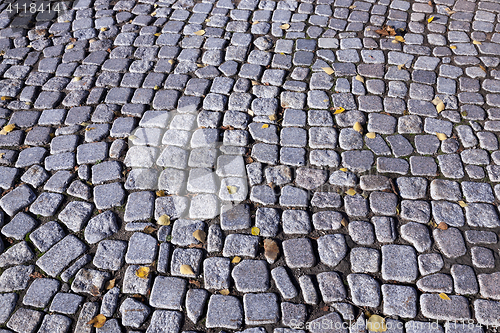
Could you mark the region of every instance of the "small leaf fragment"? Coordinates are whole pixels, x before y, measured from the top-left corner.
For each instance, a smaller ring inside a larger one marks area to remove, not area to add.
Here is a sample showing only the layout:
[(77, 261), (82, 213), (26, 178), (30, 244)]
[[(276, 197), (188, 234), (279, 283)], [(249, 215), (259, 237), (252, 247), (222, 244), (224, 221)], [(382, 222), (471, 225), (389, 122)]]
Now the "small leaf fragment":
[(74, 48), (74, 45), (72, 44), (68, 44), (70, 45), (67, 45), (66, 49), (69, 49), (67, 50)]
[(146, 266), (141, 266), (135, 271), (135, 275), (143, 279), (147, 279), (150, 273), (150, 268)]
[(441, 101), (436, 107), (436, 109), (438, 113), (442, 112), (445, 108), (445, 106), (444, 102)]
[(366, 135), (367, 138), (371, 139), (375, 139), (376, 137), (376, 133), (372, 132), (368, 132)]
[(451, 300), (448, 296), (448, 295), (444, 293), (440, 293), (439, 296), (441, 299), (446, 300)]
[(205, 30), (199, 30), (193, 33), (196, 35), (201, 36), (203, 36), (205, 34)]
[(223, 289), (219, 291), (220, 293), (221, 294), (225, 296), (229, 295), (230, 291), (227, 289)]
[(103, 32), (108, 30), (108, 28), (107, 27), (103, 27), (99, 30)]
[(467, 207), (468, 205), (468, 204), (461, 200), (457, 202), (459, 203), (458, 204), (463, 208)]
[(239, 256), (235, 256), (232, 260), (231, 262), (235, 264), (239, 263), (241, 260), (241, 259)]
[(6, 96), (2, 96), (0, 99), (3, 101), (10, 100), (12, 99), (12, 97)]
[(271, 121), (275, 121), (277, 118), (275, 114), (270, 115), (268, 116)]
[(347, 168), (340, 168), (339, 170), (343, 172), (347, 172), (348, 171)]
[(345, 227), (347, 227), (348, 224), (346, 219), (344, 217), (341, 221), (341, 225)]
[(346, 191), (346, 195), (347, 194), (351, 196), (353, 196), (357, 193), (355, 189), (354, 188), (350, 188), (350, 189)]
[(113, 280), (110, 280), (106, 283), (105, 288), (106, 290), (110, 290), (110, 289), (114, 288), (116, 281), (116, 279), (111, 279)]
[(90, 289), (90, 292), (92, 296), (98, 296), (100, 294), (99, 289), (97, 286), (93, 285), (92, 285)]
[(334, 71), (332, 68), (328, 67), (322, 67), (321, 69), (326, 73), (329, 75), (331, 75), (335, 72)]
[(195, 230), (192, 235), (193, 235), (193, 237), (202, 243), (204, 243), (206, 240), (206, 233), (202, 230)]
[(180, 266), (180, 273), (184, 275), (193, 275), (195, 274), (193, 270), (190, 265), (185, 264)]
[(476, 45), (480, 45), (483, 44), (479, 41), (473, 40), (473, 44)]
[(401, 64), (397, 66), (398, 68), (398, 70), (406, 69), (406, 68), (405, 64)]
[(354, 130), (360, 133), (362, 133), (363, 128), (361, 124), (358, 122), (356, 122), (353, 127)]
[(262, 127), (264, 129), (268, 128), (270, 126), (267, 124), (263, 124)]
[(428, 18), (427, 22), (430, 23), (433, 21), (434, 17), (435, 16), (432, 16)]
[(277, 258), (279, 254), (279, 248), (275, 241), (271, 239), (265, 239), (264, 242), (265, 257), (270, 259), (274, 262)]
[(356, 5), (352, 5), (347, 8), (352, 9), (353, 9), (357, 7)]
[(437, 138), (441, 141), (443, 141), (447, 139), (447, 138), (446, 134), (442, 133), (436, 133)]
[(174, 64), (174, 60), (173, 59), (169, 59), (171, 60), (168, 60), (169, 65), (170, 64)]
[(138, 137), (135, 135), (131, 135), (127, 138), (132, 141), (137, 139)]
[(363, 83), (364, 83), (364, 79), (361, 75), (357, 74), (359, 75), (356, 75), (355, 79)]
[(456, 49), (457, 47), (458, 46), (452, 45), (450, 45), (450, 49)]
[(164, 190), (159, 190), (157, 191), (156, 192), (156, 196), (161, 197), (165, 196), (166, 194)]
[(98, 314), (98, 315), (88, 322), (86, 323), (89, 325), (93, 325), (93, 327), (98, 328), (99, 328), (103, 327), (107, 319), (106, 318), (103, 314)]
[(401, 36), (396, 36), (394, 37), (395, 39), (396, 40), (399, 42), (403, 42), (401, 43), (405, 42), (405, 39)]
[(486, 68), (484, 66), (480, 65), (478, 66), (485, 72), (487, 72)]
[(290, 28), (290, 24), (286, 23), (280, 26), (280, 28), (284, 30), (289, 29)]
[(157, 223), (158, 225), (167, 226), (171, 224), (171, 221), (169, 216), (165, 214), (158, 218)]
[(252, 227), (251, 232), (252, 235), (257, 236), (260, 234), (260, 229), (257, 227)]
[(440, 222), (437, 227), (437, 229), (443, 230), (447, 230), (448, 229), (448, 225), (444, 222)]
[(334, 114), (339, 114), (345, 111), (346, 110), (342, 107), (337, 107), (334, 112)]
[(238, 189), (236, 186), (226, 186), (227, 189), (229, 194), (233, 194), (237, 193)]
[(371, 315), (368, 320), (367, 323), (367, 329), (372, 332), (383, 332), (387, 331), (387, 327), (385, 323), (385, 319), (382, 317), (378, 315)]
[(158, 36), (157, 37), (161, 35), (161, 33), (155, 33), (154, 36)]
[(254, 116), (254, 112), (252, 110), (248, 110), (248, 114), (251, 116)]

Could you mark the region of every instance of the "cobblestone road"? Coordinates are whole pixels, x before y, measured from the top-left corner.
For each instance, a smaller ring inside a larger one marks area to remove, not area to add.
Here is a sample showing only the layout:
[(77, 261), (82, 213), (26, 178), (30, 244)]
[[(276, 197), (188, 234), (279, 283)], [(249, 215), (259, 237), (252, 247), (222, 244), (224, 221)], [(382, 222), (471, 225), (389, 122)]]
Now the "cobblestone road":
[(370, 331), (421, 333), (462, 333), (495, 332), (500, 322), (499, 200), (500, 196), (500, 69), (500, 1), (434, 0), (428, 1), (380, 0), (202, 0), (81, 0), (64, 3), (1, 2), (0, 7), (0, 245), (0, 332), (85, 333), (149, 332), (156, 333), (243, 331), (247, 333), (328, 333), (367, 332), (365, 320), (373, 324)]

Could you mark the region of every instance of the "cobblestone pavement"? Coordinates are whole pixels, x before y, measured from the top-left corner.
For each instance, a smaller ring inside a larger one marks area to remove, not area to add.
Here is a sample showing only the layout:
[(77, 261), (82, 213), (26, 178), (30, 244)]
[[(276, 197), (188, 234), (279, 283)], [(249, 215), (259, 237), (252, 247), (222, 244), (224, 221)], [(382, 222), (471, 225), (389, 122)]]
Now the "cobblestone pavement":
[(436, 332), (459, 333), (495, 332), (500, 322), (499, 220), (500, 178), (500, 69), (500, 2), (496, 0), (364, 0), (201, 0), (82, 0), (67, 2), (68, 10), (60, 3), (0, 3), (0, 222), (0, 332), (159, 333), (241, 331), (248, 333), (320, 333), (367, 332), (365, 319), (373, 331), (419, 333)]

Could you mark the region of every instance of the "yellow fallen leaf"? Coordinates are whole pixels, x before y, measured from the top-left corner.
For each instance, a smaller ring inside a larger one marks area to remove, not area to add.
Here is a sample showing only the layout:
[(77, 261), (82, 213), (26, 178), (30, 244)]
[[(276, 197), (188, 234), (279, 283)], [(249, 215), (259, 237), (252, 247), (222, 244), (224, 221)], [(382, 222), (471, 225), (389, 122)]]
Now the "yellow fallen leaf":
[(481, 65), (478, 66), (485, 72), (487, 72), (485, 67)]
[(129, 140), (133, 140), (132, 141), (137, 139), (138, 137), (134, 135), (130, 135), (128, 138)]
[(356, 75), (355, 79), (363, 83), (364, 83), (364, 78), (358, 74), (359, 75)]
[(14, 130), (16, 126), (15, 124), (10, 124), (5, 126), (4, 126), (2, 130), (0, 130), (0, 135), (6, 135)]
[(334, 114), (339, 114), (345, 111), (346, 110), (342, 107), (338, 107), (336, 108), (335, 109)]
[(81, 77), (74, 77), (73, 80), (74, 81), (76, 82), (81, 80), (83, 78)]
[(228, 289), (224, 289), (219, 291), (220, 293), (221, 294), (225, 296), (229, 295), (230, 291)]
[(252, 22), (252, 25), (254, 25), (259, 23), (259, 21), (256, 21)]
[(2, 158), (7, 154), (5, 153), (0, 153), (0, 159), (4, 159)]
[(251, 232), (252, 235), (258, 236), (260, 233), (260, 229), (257, 227), (252, 227)]
[(252, 80), (251, 83), (253, 86), (257, 85), (261, 85), (260, 84), (258, 81)]
[(356, 5), (353, 5), (349, 6), (349, 9), (353, 9), (357, 7)]
[(468, 205), (468, 204), (461, 200), (457, 202), (459, 203), (458, 204), (463, 208), (467, 207)]
[(433, 105), (437, 106), (438, 104), (442, 102), (441, 98), (438, 96), (437, 96), (430, 102), (434, 104)]
[(440, 293), (439, 296), (441, 299), (446, 300), (451, 300), (448, 296), (448, 295), (444, 293)]
[(376, 138), (376, 133), (372, 132), (368, 132), (366, 135), (367, 138), (372, 139)]
[(193, 33), (196, 35), (201, 36), (203, 36), (205, 34), (205, 30), (199, 30)]
[(157, 37), (161, 35), (161, 33), (155, 33), (154, 36), (158, 36)]
[(290, 28), (290, 25), (287, 23), (286, 23), (282, 25), (281, 24), (280, 28), (285, 30)]
[(74, 45), (72, 44), (70, 44), (65, 48), (69, 50), (70, 49), (74, 48)]
[(434, 17), (435, 16), (430, 16), (432, 17), (429, 17), (427, 21), (429, 22), (427, 23), (431, 23), (433, 21)]
[(226, 186), (227, 190), (229, 194), (233, 194), (237, 193), (238, 189), (236, 186)]
[(446, 134), (442, 133), (436, 133), (437, 137), (440, 141), (443, 141), (447, 139), (447, 138)]
[(103, 314), (98, 314), (98, 315), (88, 322), (86, 323), (89, 325), (93, 325), (93, 327), (98, 328), (99, 328), (103, 327), (107, 319), (106, 318)]
[(363, 129), (362, 125), (358, 122), (356, 122), (353, 127), (354, 130), (360, 133), (362, 133)]
[(324, 99), (323, 102), (328, 102), (329, 100), (328, 99)]
[(155, 12), (151, 13), (151, 16), (156, 16), (156, 14), (158, 13)]
[(436, 109), (438, 113), (442, 112), (445, 108), (445, 106), (444, 102), (441, 101), (436, 107)]
[(168, 215), (164, 214), (158, 218), (157, 223), (158, 225), (167, 226), (171, 224), (170, 217)]
[(405, 42), (405, 39), (401, 36), (396, 36), (393, 38), (399, 42)]
[(275, 114), (271, 115), (268, 116), (271, 121), (275, 121), (277, 118)]
[(155, 85), (153, 89), (155, 90), (159, 90), (161, 88), (157, 85)]
[(204, 243), (206, 239), (206, 233), (202, 230), (197, 230), (192, 233), (193, 237), (202, 243)]
[(193, 275), (195, 274), (193, 270), (190, 265), (185, 264), (180, 266), (180, 273), (184, 275)]
[(254, 112), (252, 110), (248, 110), (248, 114), (251, 116), (254, 116)]
[(348, 223), (346, 219), (344, 217), (341, 221), (341, 225), (345, 227), (347, 227)]
[(450, 45), (450, 49), (456, 49), (457, 47), (458, 46), (452, 45)]
[(106, 290), (110, 290), (110, 289), (114, 288), (116, 281), (116, 279), (113, 279), (109, 281), (106, 283), (106, 287), (105, 285)]
[(146, 266), (141, 266), (135, 271), (135, 275), (143, 279), (147, 279), (150, 273), (150, 268)]
[(332, 68), (328, 67), (322, 67), (321, 69), (329, 75), (331, 75), (335, 72), (334, 71)]
[(196, 63), (197, 67), (201, 68), (205, 66), (202, 64), (197, 64)]
[(401, 64), (397, 66), (399, 70), (406, 69), (405, 64)]
[(367, 323), (367, 329), (372, 332), (383, 332), (387, 331), (387, 327), (385, 323), (385, 319), (382, 317), (378, 315), (371, 315), (368, 320)]
[(480, 45), (483, 44), (479, 41), (473, 40), (473, 44), (476, 45)]
[(12, 99), (12, 97), (6, 96), (2, 96), (0, 99), (3, 101), (10, 100)]
[(208, 19), (205, 19), (205, 22), (208, 22), (206, 23), (210, 22), (210, 19), (206, 18)]
[(108, 28), (107, 27), (103, 27), (99, 30), (103, 32), (108, 30)]
[(174, 64), (174, 60), (173, 59), (169, 59), (171, 60), (168, 60), (169, 65), (170, 64)]
[(241, 259), (239, 256), (235, 256), (232, 260), (231, 262), (235, 264), (239, 263), (241, 260)]
[(345, 172), (349, 171), (346, 169), (348, 168), (341, 168), (338, 170)]
[(156, 194), (156, 196), (161, 197), (165, 196), (166, 194), (164, 190), (159, 190), (155, 192)]
[(350, 189), (346, 191), (346, 195), (347, 194), (351, 196), (353, 196), (357, 193), (355, 189), (354, 188), (350, 188)]
[(89, 127), (85, 128), (85, 131), (90, 131), (96, 129), (95, 127)]
[(269, 127), (269, 125), (267, 124), (263, 124), (262, 127), (264, 129)]

